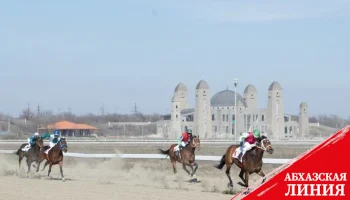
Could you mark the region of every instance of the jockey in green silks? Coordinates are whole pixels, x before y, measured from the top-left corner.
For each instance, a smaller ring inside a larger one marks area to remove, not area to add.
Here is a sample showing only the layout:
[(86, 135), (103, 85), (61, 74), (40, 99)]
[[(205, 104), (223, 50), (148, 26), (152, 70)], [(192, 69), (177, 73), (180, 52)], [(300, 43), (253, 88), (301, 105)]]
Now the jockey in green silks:
[(28, 145), (22, 149), (25, 151), (27, 151), (32, 147), (34, 147), (36, 143), (39, 138), (44, 139), (50, 137), (50, 133), (49, 135), (48, 133), (41, 136), (40, 135), (37, 131), (35, 134), (34, 132), (34, 135), (29, 137), (27, 140), (28, 141)]

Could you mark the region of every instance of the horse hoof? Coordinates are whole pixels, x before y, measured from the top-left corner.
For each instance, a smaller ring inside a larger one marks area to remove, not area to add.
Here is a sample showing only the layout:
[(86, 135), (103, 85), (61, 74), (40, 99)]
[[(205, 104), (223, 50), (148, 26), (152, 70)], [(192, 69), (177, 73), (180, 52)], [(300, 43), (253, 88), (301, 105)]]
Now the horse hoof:
[(242, 194), (246, 195), (250, 193), (249, 189), (248, 191), (246, 191)]
[(62, 181), (65, 182), (65, 178), (62, 178)]

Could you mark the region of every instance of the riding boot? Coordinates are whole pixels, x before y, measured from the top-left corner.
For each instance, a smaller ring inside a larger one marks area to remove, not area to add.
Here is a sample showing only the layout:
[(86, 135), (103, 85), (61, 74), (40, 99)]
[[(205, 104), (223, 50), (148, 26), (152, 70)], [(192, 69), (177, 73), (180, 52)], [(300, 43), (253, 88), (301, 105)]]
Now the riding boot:
[(243, 155), (241, 151), (240, 154), (239, 154), (237, 159), (240, 161), (241, 161), (242, 155)]

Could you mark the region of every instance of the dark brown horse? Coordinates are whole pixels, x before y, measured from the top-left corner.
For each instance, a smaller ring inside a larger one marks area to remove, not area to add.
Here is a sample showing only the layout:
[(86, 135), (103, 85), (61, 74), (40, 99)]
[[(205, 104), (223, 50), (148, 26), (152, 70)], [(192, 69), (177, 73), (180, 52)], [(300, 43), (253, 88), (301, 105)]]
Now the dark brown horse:
[(54, 165), (59, 164), (61, 176), (63, 181), (65, 181), (65, 179), (63, 175), (63, 168), (62, 170), (63, 162), (63, 152), (66, 153), (68, 148), (67, 142), (66, 142), (65, 138), (60, 138), (60, 139), (55, 146), (52, 147), (48, 153), (47, 155), (45, 152), (48, 148), (49, 150), (49, 146), (45, 146), (45, 147), (41, 149), (40, 154), (39, 166), (43, 160), (46, 160), (46, 164), (45, 162), (43, 169), (40, 171), (43, 171), (47, 165), (49, 165), (48, 176), (50, 176), (52, 165)]
[[(189, 144), (184, 147), (184, 148), (180, 150), (179, 155), (180, 156), (176, 156), (174, 152), (174, 147), (178, 144), (172, 144), (168, 150), (164, 151), (160, 149), (158, 149), (160, 153), (169, 156), (173, 167), (174, 174), (177, 173), (176, 164), (176, 162), (182, 163), (183, 168), (191, 177), (195, 177), (195, 174), (198, 167), (198, 165), (195, 161), (195, 153), (194, 153), (196, 148), (200, 149), (200, 142), (199, 137), (195, 136), (193, 136), (190, 140)], [(186, 166), (190, 166), (192, 170), (192, 174), (187, 170)]]
[[(273, 153), (273, 149), (269, 140), (265, 136), (261, 136), (263, 137), (259, 138), (255, 147), (245, 153), (242, 158), (242, 164), (237, 158), (233, 158), (233, 154), (238, 147), (239, 149), (239, 145), (231, 145), (223, 156), (221, 160), (219, 165), (215, 166), (217, 168), (221, 170), (226, 163), (226, 174), (229, 180), (228, 186), (233, 187), (232, 180), (230, 176), (230, 170), (233, 163), (237, 165), (241, 170), (239, 176), (245, 184), (238, 183), (243, 186), (248, 187), (249, 174), (256, 173), (264, 178), (262, 184), (266, 178), (264, 173), (262, 169), (263, 162), (262, 161), (264, 150), (271, 154)], [(242, 176), (245, 175), (245, 177)]]
[(30, 171), (31, 165), (34, 161), (35, 162), (37, 163), (37, 167), (36, 172), (40, 171), (38, 165), (39, 167), (40, 160), (39, 158), (40, 150), (43, 146), (44, 145), (43, 140), (41, 137), (39, 137), (34, 146), (29, 149), (28, 151), (23, 151), (22, 149), (29, 143), (26, 143), (22, 144), (18, 150), (17, 149), (16, 155), (20, 156), (19, 157), (19, 169), (21, 165), (21, 161), (24, 157), (28, 158), (26, 160), (28, 166), (28, 170), (27, 173), (31, 172)]

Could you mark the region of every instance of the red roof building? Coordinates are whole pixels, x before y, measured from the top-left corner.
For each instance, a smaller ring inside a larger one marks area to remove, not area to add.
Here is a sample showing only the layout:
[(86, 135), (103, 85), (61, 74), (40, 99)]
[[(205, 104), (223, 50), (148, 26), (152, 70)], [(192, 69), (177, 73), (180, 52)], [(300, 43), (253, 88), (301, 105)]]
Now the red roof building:
[(89, 137), (93, 135), (96, 130), (98, 130), (98, 128), (85, 124), (77, 124), (67, 121), (63, 121), (53, 124), (43, 127), (41, 127), (37, 130), (42, 133), (52, 132), (55, 130), (59, 130), (61, 136), (70, 137)]

